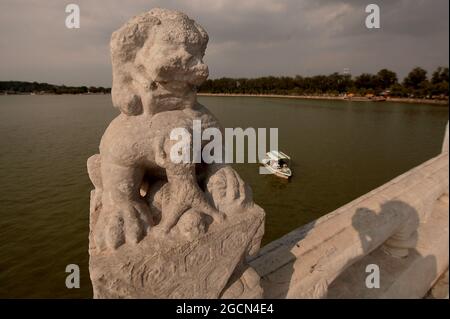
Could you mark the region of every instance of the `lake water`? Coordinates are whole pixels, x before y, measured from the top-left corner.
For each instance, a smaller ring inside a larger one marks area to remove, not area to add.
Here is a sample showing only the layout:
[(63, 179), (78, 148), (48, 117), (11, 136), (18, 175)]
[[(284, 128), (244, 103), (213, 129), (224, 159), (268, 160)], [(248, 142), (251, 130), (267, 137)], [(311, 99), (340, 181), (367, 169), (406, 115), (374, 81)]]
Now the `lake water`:
[[(88, 226), (90, 182), (86, 172), (86, 159), (98, 151), (98, 145), (104, 130), (117, 113), (111, 104), (109, 95), (90, 96), (0, 96), (0, 298), (48, 298), (92, 297), (88, 271)], [(265, 209), (267, 216), (264, 244), (333, 210), (434, 156), (440, 152), (445, 126), (448, 119), (448, 107), (389, 103), (330, 101), (245, 97), (199, 97), (200, 102), (207, 106), (221, 121), (224, 127), (279, 128), (279, 148), (292, 156), (294, 177), (289, 182), (270, 175), (258, 175), (258, 164), (239, 164), (234, 167), (252, 187), (255, 201)], [(78, 264), (81, 269), (81, 288), (69, 290), (65, 286), (65, 267), (69, 264)]]

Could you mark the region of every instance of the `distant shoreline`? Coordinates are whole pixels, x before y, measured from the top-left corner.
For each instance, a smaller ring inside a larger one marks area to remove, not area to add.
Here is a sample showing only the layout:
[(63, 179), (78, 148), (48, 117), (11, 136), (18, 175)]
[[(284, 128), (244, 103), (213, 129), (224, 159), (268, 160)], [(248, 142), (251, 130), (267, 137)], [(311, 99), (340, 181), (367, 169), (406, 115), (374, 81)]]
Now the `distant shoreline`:
[[(263, 94), (243, 94), (233, 93), (229, 94), (223, 93), (198, 93), (197, 96), (207, 96), (230, 97), (259, 97), (280, 98), (299, 99), (322, 100), (334, 100), (362, 102), (375, 102), (368, 98), (362, 97), (354, 97), (350, 99), (345, 99), (341, 96), (323, 96), (309, 95), (305, 96), (293, 95), (285, 95)], [(448, 100), (415, 99), (413, 98), (397, 98), (393, 97), (386, 100), (388, 102), (393, 102), (415, 104), (427, 104), (447, 106), (450, 104)], [(375, 101), (379, 103), (384, 101)]]
[[(198, 96), (205, 96), (228, 97), (253, 97), (276, 98), (298, 99), (321, 100), (336, 100), (354, 102), (375, 102), (379, 103), (384, 101), (374, 101), (368, 98), (364, 97), (354, 97), (350, 99), (345, 99), (341, 96), (331, 96), (303, 95), (302, 96), (296, 95), (286, 95), (264, 94), (244, 94), (232, 93), (228, 94), (224, 93), (197, 93)], [(425, 104), (439, 106), (448, 106), (450, 101), (446, 100), (419, 99), (409, 98), (404, 98), (390, 97), (386, 101), (391, 102), (414, 104)], [(58, 94), (52, 93), (41, 93), (35, 94), (25, 93), (21, 93), (7, 94), (0, 94), (0, 96), (29, 95), (33, 95), (37, 96), (41, 95), (53, 95), (57, 96), (68, 95), (110, 95), (110, 93), (77, 93), (79, 94), (65, 93)]]

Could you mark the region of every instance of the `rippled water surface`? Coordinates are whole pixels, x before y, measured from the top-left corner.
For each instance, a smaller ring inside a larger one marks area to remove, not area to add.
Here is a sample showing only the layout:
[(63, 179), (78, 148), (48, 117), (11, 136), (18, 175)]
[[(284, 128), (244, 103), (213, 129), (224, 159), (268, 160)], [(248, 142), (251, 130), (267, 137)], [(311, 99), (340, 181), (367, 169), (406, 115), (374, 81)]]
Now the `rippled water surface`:
[[(90, 183), (85, 168), (86, 159), (97, 151), (101, 136), (108, 124), (118, 113), (111, 104), (109, 95), (98, 96), (0, 96), (0, 297), (33, 298), (45, 298), (92, 297), (88, 271), (88, 220)], [(263, 207), (267, 212), (265, 243), (325, 214), (376, 187), (439, 153), (448, 114), (448, 107), (386, 103), (299, 100), (289, 99), (242, 97), (200, 97), (200, 102), (207, 106), (221, 121), (224, 127), (279, 127), (279, 148), (292, 156), (294, 176), (290, 182), (271, 176), (259, 175), (257, 164), (240, 164), (234, 166), (253, 189), (255, 201)], [(81, 266), (81, 288), (69, 290), (65, 286), (65, 266), (72, 263)]]

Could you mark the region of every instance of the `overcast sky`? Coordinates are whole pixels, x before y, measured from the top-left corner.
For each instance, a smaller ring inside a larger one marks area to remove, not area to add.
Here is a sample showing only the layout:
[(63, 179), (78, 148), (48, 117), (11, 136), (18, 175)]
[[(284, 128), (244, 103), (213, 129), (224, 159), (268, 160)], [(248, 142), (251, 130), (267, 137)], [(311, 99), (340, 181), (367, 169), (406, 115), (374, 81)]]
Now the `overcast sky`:
[[(205, 60), (209, 64), (211, 78), (226, 76), (235, 77), (253, 77), (267, 75), (312, 75), (342, 72), (344, 68), (350, 68), (352, 74), (357, 75), (363, 72), (375, 72), (384, 67), (395, 70), (402, 79), (414, 66), (422, 66), (430, 72), (440, 65), (449, 66), (449, 0), (443, 0), (216, 0), (169, 0), (163, 1), (141, 0), (0, 0), (0, 80), (17, 80), (45, 82), (70, 85), (94, 85), (111, 86), (111, 70), (109, 54), (109, 41), (111, 33), (133, 16), (156, 7), (172, 8), (183, 11), (206, 28), (210, 38)], [(81, 29), (67, 29), (65, 25), (65, 6), (70, 3), (79, 4), (81, 12)], [(365, 25), (365, 6), (371, 3), (379, 4), (381, 11), (381, 29), (367, 29)]]

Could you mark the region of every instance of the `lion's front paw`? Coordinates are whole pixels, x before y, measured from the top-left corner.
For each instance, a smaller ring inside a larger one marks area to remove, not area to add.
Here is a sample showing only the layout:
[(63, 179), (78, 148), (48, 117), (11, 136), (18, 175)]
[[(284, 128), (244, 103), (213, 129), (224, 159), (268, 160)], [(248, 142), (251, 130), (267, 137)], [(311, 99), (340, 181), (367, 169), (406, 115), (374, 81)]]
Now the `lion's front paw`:
[(252, 193), (250, 188), (241, 178), (234, 169), (229, 166), (224, 166), (207, 178), (206, 194), (210, 202), (212, 202), (219, 211), (227, 213), (233, 213), (240, 212), (253, 205)]
[(145, 203), (134, 201), (132, 202), (123, 202), (117, 205), (111, 206), (104, 206), (102, 210), (95, 226), (94, 237), (96, 245), (100, 250), (111, 249), (116, 249), (125, 243), (130, 243), (135, 244), (142, 240), (147, 233), (149, 228), (152, 223), (150, 212)]

